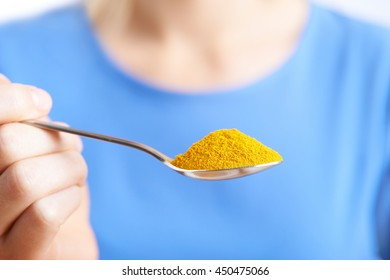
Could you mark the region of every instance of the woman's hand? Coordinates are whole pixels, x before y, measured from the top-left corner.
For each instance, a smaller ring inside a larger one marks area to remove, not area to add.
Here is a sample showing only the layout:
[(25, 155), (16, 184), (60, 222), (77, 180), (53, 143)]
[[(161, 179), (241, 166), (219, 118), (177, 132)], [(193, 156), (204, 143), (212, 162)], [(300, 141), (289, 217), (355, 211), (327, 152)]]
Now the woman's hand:
[(74, 259), (85, 258), (89, 259), (97, 257), (97, 248), (94, 235), (89, 224), (88, 199), (86, 184), (87, 168), (81, 153), (82, 146), (81, 141), (78, 137), (68, 134), (45, 131), (17, 122), (28, 119), (46, 118), (51, 108), (51, 97), (45, 92), (35, 87), (12, 83), (5, 77), (0, 74), (0, 259)]

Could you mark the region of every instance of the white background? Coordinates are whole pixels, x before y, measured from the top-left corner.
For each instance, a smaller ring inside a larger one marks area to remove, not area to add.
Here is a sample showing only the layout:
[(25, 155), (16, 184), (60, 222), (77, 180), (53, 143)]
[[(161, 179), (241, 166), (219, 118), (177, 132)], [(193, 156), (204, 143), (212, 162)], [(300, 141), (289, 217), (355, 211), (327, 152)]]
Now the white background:
[[(34, 261), (22, 260), (20, 261), (0, 261), (0, 278), (10, 280), (16, 279), (65, 280), (73, 279), (116, 280), (146, 280), (150, 279), (157, 280), (210, 280), (242, 280), (265, 279), (279, 280), (292, 279), (309, 280), (316, 279), (343, 279), (386, 280), (390, 279), (390, 261), (380, 261), (360, 260), (356, 261), (348, 260), (246, 260), (215, 260), (148, 260), (82, 261), (73, 260), (67, 261)], [(205, 269), (208, 275), (178, 275), (150, 276), (140, 275), (126, 276), (122, 275), (124, 268), (127, 272), (127, 267), (134, 269), (140, 268), (153, 269), (160, 269), (164, 267), (168, 269), (182, 268), (183, 274), (188, 269)], [(219, 275), (215, 273), (218, 268), (238, 267), (241, 272), (241, 267), (268, 269), (269, 275)]]
[[(390, 0), (314, 0), (326, 5), (331, 6), (350, 14), (376, 22), (388, 25), (390, 28)], [(12, 19), (31, 15), (43, 12), (48, 9), (76, 2), (79, 0), (0, 0), (0, 22), (3, 22)]]

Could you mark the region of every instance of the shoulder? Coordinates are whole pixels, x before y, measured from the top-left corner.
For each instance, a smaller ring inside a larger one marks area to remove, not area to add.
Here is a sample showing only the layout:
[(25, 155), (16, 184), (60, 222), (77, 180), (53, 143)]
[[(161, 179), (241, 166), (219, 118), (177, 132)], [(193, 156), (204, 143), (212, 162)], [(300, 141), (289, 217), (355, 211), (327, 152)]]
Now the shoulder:
[(331, 71), (341, 79), (351, 79), (356, 87), (365, 87), (378, 88), (377, 92), (381, 95), (390, 95), (390, 28), (350, 16), (313, 3), (312, 14), (312, 23), (310, 31), (310, 53), (309, 60), (314, 61), (325, 71)]
[(340, 30), (345, 31), (351, 32), (355, 34), (361, 34), (359, 35), (369, 34), (381, 37), (388, 37), (390, 34), (390, 28), (364, 19), (355, 17), (334, 9), (317, 4), (312, 4), (312, 10), (314, 14), (318, 17), (331, 28), (336, 28)]
[(317, 4), (313, 4), (313, 13), (316, 18), (318, 26), (321, 30), (321, 35), (324, 41), (331, 39), (337, 39), (339, 43), (343, 43), (347, 47), (357, 49), (365, 49), (363, 50), (371, 49), (374, 51), (381, 51), (390, 54), (390, 28), (362, 19), (347, 15), (343, 13)]
[(29, 18), (13, 21), (0, 25), (0, 33), (1, 39), (11, 40), (17, 38), (27, 38), (31, 36), (43, 36), (49, 33), (65, 31), (77, 27), (83, 15), (83, 7), (74, 5), (51, 11), (41, 15)]
[(38, 65), (44, 61), (49, 61), (60, 52), (65, 52), (69, 49), (74, 49), (77, 47), (75, 42), (85, 37), (85, 14), (82, 6), (74, 5), (51, 11), (41, 15), (30, 18), (4, 23), (0, 27), (0, 71), (8, 74), (15, 71), (19, 72), (24, 69), (27, 65)]
[(80, 6), (70, 6), (67, 7), (51, 11), (45, 14), (30, 18), (9, 22), (0, 26), (0, 52), (5, 51), (9, 48), (15, 49), (23, 48), (25, 51), (29, 49), (34, 49), (34, 45), (48, 43), (54, 40), (67, 39), (67, 36), (73, 35), (80, 31), (83, 24), (84, 16), (84, 9)]

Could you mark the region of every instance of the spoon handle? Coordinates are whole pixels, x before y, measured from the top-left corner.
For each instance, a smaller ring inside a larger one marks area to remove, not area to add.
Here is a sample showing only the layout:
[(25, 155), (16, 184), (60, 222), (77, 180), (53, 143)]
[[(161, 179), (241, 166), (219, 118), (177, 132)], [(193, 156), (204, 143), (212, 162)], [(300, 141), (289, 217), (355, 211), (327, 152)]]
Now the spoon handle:
[(64, 132), (81, 136), (95, 139), (130, 147), (140, 150), (149, 154), (154, 157), (163, 162), (169, 162), (172, 160), (167, 156), (151, 147), (144, 144), (133, 141), (128, 140), (106, 135), (82, 130), (69, 127), (51, 122), (35, 120), (25, 120), (20, 122), (22, 123), (44, 129)]

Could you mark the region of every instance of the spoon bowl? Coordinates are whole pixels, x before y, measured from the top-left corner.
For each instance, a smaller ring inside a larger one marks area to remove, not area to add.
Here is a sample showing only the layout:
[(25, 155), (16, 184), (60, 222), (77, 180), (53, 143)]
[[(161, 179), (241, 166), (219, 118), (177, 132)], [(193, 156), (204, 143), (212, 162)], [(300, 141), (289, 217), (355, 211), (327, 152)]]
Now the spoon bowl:
[(164, 164), (177, 172), (183, 175), (194, 179), (205, 180), (224, 180), (238, 178), (246, 176), (260, 172), (277, 165), (281, 163), (281, 161), (273, 162), (265, 164), (235, 168), (214, 170), (188, 170), (179, 168), (175, 166), (168, 162)]
[(147, 153), (162, 162), (168, 167), (182, 175), (195, 179), (204, 180), (224, 180), (238, 178), (257, 173), (282, 163), (282, 161), (273, 162), (264, 164), (236, 168), (213, 170), (190, 170), (179, 168), (171, 164), (172, 159), (159, 151), (144, 144), (128, 140), (110, 136), (68, 127), (64, 125), (61, 125), (51, 122), (35, 120), (20, 121), (22, 123), (43, 129), (50, 130), (59, 131), (72, 134), (104, 141), (134, 148)]

